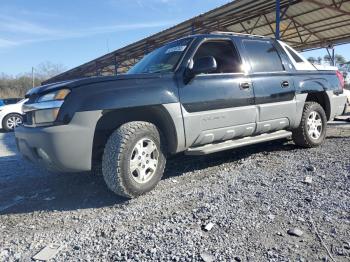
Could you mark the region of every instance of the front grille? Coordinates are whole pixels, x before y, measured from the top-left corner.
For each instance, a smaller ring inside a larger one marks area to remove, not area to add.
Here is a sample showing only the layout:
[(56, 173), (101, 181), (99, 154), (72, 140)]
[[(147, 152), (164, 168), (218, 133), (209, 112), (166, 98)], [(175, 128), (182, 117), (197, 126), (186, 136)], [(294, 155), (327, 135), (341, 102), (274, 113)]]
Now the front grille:
[(33, 112), (29, 112), (25, 113), (25, 114), (23, 118), (23, 122), (25, 126), (32, 126), (33, 124)]

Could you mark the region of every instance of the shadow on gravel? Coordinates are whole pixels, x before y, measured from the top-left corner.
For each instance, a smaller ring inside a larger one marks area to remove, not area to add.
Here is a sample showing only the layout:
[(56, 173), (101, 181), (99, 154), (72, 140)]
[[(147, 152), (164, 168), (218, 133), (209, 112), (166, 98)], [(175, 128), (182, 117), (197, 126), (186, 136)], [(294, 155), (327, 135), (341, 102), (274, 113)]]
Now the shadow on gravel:
[(327, 136), (327, 139), (344, 139), (344, 135), (341, 134), (339, 135), (338, 136), (336, 135)]
[[(118, 196), (107, 189), (102, 177), (93, 176), (89, 174), (76, 173), (64, 174), (58, 174), (50, 173), (34, 168), (23, 160), (19, 161), (9, 160), (8, 166), (26, 165), (31, 172), (23, 172), (28, 174), (18, 175), (13, 177), (9, 176), (0, 176), (0, 188), (5, 188), (0, 190), (0, 215), (4, 214), (27, 213), (35, 211), (64, 211), (112, 206), (123, 203), (127, 200)], [(11, 173), (18, 170), (13, 166)], [(1, 157), (0, 161), (5, 161)]]
[(0, 135), (1, 147), (4, 146), (7, 151), (12, 154), (16, 154), (17, 152), (15, 142), (14, 133), (12, 132), (7, 132), (3, 130), (0, 129)]
[[(104, 207), (116, 205), (125, 203), (127, 200), (116, 195), (107, 189), (102, 177), (79, 173), (71, 174), (55, 174), (42, 170), (23, 160), (18, 156), (12, 156), (10, 157), (0, 157), (0, 169), (2, 174), (0, 176), (0, 214), (10, 214), (27, 213), (37, 211), (63, 211)], [(282, 140), (228, 151), (206, 156), (197, 157), (181, 155), (175, 156), (169, 159), (165, 172), (164, 179), (182, 175), (187, 172), (205, 169), (209, 167), (240, 160), (245, 158), (251, 155), (264, 152), (267, 156), (270, 152), (294, 150), (297, 147), (292, 144), (285, 144)]]
[(349, 122), (342, 121), (338, 121), (338, 122), (335, 121), (331, 123), (328, 123), (328, 126), (336, 127), (339, 126), (348, 126), (350, 125)]
[(168, 160), (167, 166), (165, 172), (164, 178), (170, 178), (174, 176), (181, 176), (183, 173), (196, 171), (219, 165), (232, 162), (238, 161), (246, 158), (254, 154), (262, 153), (267, 155), (271, 152), (287, 151), (299, 149), (296, 145), (287, 143), (289, 141), (284, 139), (282, 140), (278, 140), (244, 147), (226, 151), (216, 153), (204, 156), (187, 156), (182, 154), (175, 156)]

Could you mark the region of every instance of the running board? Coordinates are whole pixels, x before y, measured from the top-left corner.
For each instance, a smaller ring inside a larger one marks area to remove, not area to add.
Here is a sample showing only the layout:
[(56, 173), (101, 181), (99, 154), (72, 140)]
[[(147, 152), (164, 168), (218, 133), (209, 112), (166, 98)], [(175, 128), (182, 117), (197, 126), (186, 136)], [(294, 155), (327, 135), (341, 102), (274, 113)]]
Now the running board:
[(190, 148), (184, 153), (187, 155), (204, 155), (213, 153), (226, 150), (242, 147), (248, 145), (256, 144), (262, 142), (272, 141), (273, 140), (286, 138), (291, 136), (292, 132), (283, 130), (271, 133), (267, 133), (251, 137), (245, 137), (240, 139), (234, 140), (229, 140), (224, 142), (206, 145), (197, 147)]

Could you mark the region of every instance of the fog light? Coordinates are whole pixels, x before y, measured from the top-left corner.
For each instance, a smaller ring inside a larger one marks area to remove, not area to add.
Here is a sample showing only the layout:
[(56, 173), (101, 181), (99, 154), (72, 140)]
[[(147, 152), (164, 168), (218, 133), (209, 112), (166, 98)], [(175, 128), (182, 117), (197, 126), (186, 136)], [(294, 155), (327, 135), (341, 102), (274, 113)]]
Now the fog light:
[(48, 155), (43, 149), (39, 148), (38, 147), (37, 152), (38, 156), (42, 159), (44, 160), (48, 160), (50, 159)]
[(59, 112), (59, 108), (56, 108), (52, 109), (48, 109), (35, 111), (35, 122), (36, 124), (49, 123), (54, 122), (57, 118)]

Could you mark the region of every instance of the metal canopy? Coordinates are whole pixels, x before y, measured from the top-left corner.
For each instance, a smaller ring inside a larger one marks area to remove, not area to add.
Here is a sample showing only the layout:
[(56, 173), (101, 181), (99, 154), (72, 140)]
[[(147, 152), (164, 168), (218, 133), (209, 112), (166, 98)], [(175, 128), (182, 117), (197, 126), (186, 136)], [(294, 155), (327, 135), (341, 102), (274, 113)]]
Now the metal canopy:
[(208, 33), (214, 31), (230, 31), (240, 33), (246, 33), (279, 38), (296, 49), (302, 51), (346, 43), (350, 43), (350, 0), (236, 0), (186, 21), (146, 38), (110, 53), (49, 79), (45, 83), (49, 83), (83, 77), (102, 75), (113, 75), (125, 72), (147, 53), (164, 44), (175, 39), (193, 34)]

